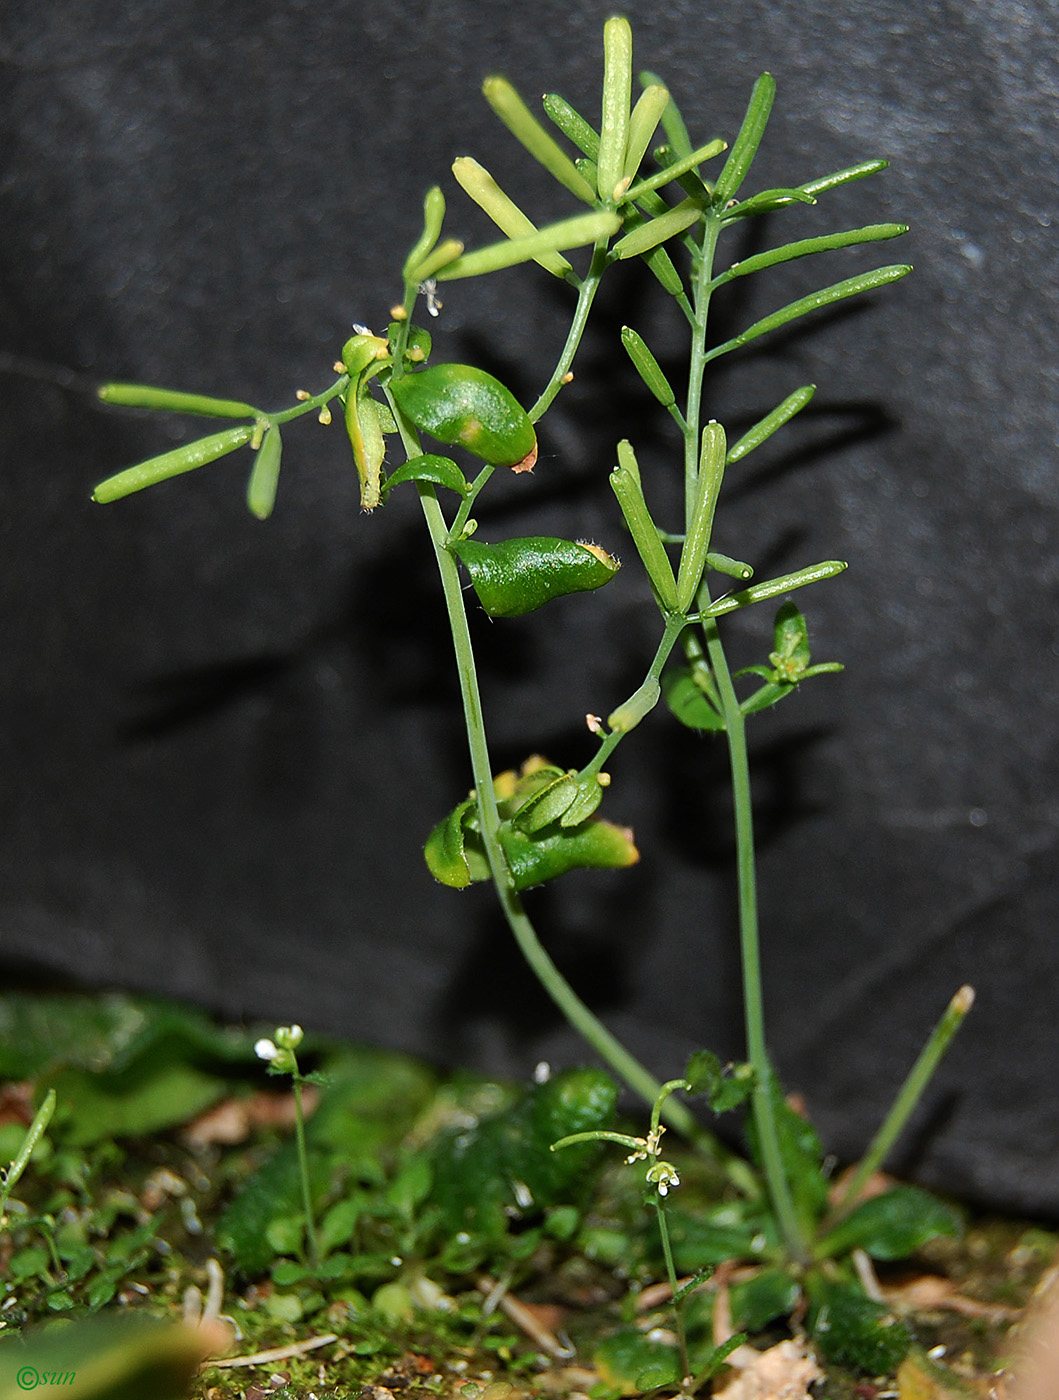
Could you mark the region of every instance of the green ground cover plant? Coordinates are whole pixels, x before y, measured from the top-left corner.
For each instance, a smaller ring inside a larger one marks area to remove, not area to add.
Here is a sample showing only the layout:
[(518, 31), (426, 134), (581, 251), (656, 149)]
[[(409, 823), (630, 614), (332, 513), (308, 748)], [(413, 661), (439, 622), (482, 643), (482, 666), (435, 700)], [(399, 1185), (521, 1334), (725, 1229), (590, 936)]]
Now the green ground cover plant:
[[(662, 1263), (671, 1290), (676, 1331), (650, 1343), (629, 1323), (613, 1342), (600, 1394), (702, 1390), (738, 1342), (717, 1341), (709, 1274), (720, 1266), (743, 1269), (730, 1301), (737, 1333), (795, 1318), (826, 1357), (872, 1375), (894, 1373), (913, 1345), (913, 1333), (872, 1287), (872, 1261), (897, 1261), (960, 1229), (959, 1213), (919, 1188), (902, 1184), (865, 1196), (973, 999), (969, 987), (955, 994), (853, 1174), (837, 1187), (814, 1128), (787, 1100), (769, 1058), (762, 988), (747, 721), (840, 664), (811, 661), (807, 622), (790, 594), (841, 574), (842, 560), (813, 561), (779, 577), (757, 579), (753, 564), (715, 547), (714, 524), (726, 476), (809, 404), (815, 385), (798, 385), (733, 440), (707, 410), (710, 366), (809, 314), (903, 279), (910, 266), (894, 262), (830, 281), (719, 342), (711, 338), (711, 309), (724, 288), (795, 261), (900, 238), (905, 226), (886, 222), (812, 235), (726, 262), (732, 234), (763, 218), (769, 235), (790, 206), (826, 206), (828, 192), (883, 171), (879, 158), (824, 175), (798, 171), (786, 186), (747, 191), (776, 90), (770, 74), (759, 77), (735, 138), (693, 141), (665, 83), (644, 71), (635, 94), (631, 28), (619, 17), (605, 23), (601, 117), (594, 125), (558, 94), (546, 94), (540, 120), (504, 78), (488, 78), (484, 96), (515, 139), (566, 189), (576, 213), (539, 229), (475, 159), (458, 158), (452, 174), (504, 236), (473, 251), (447, 231), (447, 202), (439, 185), (425, 196), (422, 235), (405, 260), (378, 331), (358, 326), (342, 347), (329, 385), (278, 411), (206, 395), (125, 383), (103, 387), (107, 404), (230, 420), (233, 425), (120, 472), (94, 490), (105, 504), (249, 448), (248, 508), (264, 521), (277, 503), (284, 439), (295, 419), (343, 417), (360, 485), (363, 527), (395, 498), (417, 495), (447, 611), (467, 730), (470, 790), (425, 836), (425, 861), (436, 879), (457, 890), (489, 882), (527, 964), (605, 1068), (566, 1069), (519, 1092), (472, 1084), (441, 1108), (430, 1075), (406, 1064), (398, 1088), (379, 1062), (328, 1051), (303, 1075), (298, 1026), (257, 1040), (257, 1054), (293, 1082), (297, 1134), (254, 1172), (223, 1213), (216, 1241), (236, 1275), (270, 1279), (270, 1315), (290, 1323), (336, 1307), (361, 1320), (366, 1355), (379, 1317), (406, 1321), (431, 1305), (484, 1336), (482, 1316), (447, 1290), (483, 1271), (505, 1288), (526, 1275), (532, 1258), (567, 1245), (638, 1280)], [(657, 646), (633, 692), (587, 722), (586, 762), (566, 770), (529, 751), (519, 771), (494, 772), (467, 608), (469, 599), (506, 628), (557, 597), (605, 588), (620, 567), (616, 553), (593, 542), (536, 536), (479, 539), (475, 509), (499, 469), (527, 478), (538, 456), (537, 428), (569, 379), (602, 283), (620, 282), (628, 263), (644, 263), (687, 327), (687, 359), (678, 374), (664, 368), (636, 328), (625, 326), (612, 353), (627, 357), (672, 423), (672, 470), (683, 482), (683, 518), (660, 521), (650, 502), (661, 494), (629, 440), (613, 444), (614, 539), (644, 580), (644, 606), (657, 610)], [(563, 979), (533, 925), (522, 893), (579, 868), (622, 869), (639, 859), (631, 832), (599, 813), (621, 781), (620, 748), (655, 711), (727, 746), (733, 798), (746, 1061), (731, 1066), (703, 1049), (664, 1086), (626, 1050)], [(531, 262), (570, 287), (572, 306), (565, 345), (529, 409), (484, 369), (440, 357), (427, 324), (438, 311), (438, 286)], [(144, 1132), (159, 1101), (186, 1116), (218, 1097), (217, 1062), (254, 1054), (194, 1022), (151, 1023), (106, 1069), (122, 1091), (102, 1090), (68, 1060), (54, 1075), (26, 1066), (88, 1166), (103, 1123)], [(108, 1303), (129, 1269), (106, 1270), (89, 1238), (58, 1223), (82, 1189), (74, 1164), (50, 1165), (56, 1198), (6, 1224), (16, 1237), (16, 1266), (53, 1311)], [(767, 659), (732, 672), (722, 619), (760, 603), (778, 605)], [(622, 1145), (644, 1174), (611, 1210), (590, 1196), (608, 1142)], [(743, 1113), (748, 1156), (734, 1153), (683, 1101), (698, 1096), (712, 1114)], [(652, 1108), (646, 1136), (614, 1124), (618, 1080)], [(3, 1204), (43, 1139), (39, 1119), (34, 1142), (14, 1144)], [(164, 1066), (168, 1091), (137, 1096), (139, 1061)], [(141, 1262), (153, 1247), (149, 1223), (132, 1230), (126, 1249)], [(659, 1154), (666, 1125), (687, 1142), (679, 1166)], [(307, 1122), (301, 1094), (312, 1086), (321, 1097)]]

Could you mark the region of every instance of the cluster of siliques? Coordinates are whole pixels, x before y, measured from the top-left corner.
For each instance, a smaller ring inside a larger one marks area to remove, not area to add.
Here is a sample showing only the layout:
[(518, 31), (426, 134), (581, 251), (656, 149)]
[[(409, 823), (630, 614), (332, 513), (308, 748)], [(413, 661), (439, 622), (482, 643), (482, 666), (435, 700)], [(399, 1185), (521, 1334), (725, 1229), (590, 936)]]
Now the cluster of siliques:
[[(735, 441), (703, 411), (704, 383), (712, 362), (812, 312), (895, 281), (911, 269), (897, 263), (854, 274), (791, 302), (719, 344), (708, 340), (710, 302), (722, 287), (797, 259), (896, 238), (906, 227), (885, 222), (797, 239), (724, 266), (717, 255), (723, 235), (753, 219), (826, 200), (828, 192), (884, 170), (882, 159), (747, 196), (743, 188), (767, 125), (776, 85), (767, 73), (758, 78), (736, 139), (694, 145), (666, 85), (647, 72), (634, 96), (631, 30), (623, 18), (605, 24), (602, 104), (598, 129), (558, 95), (546, 94), (540, 121), (503, 77), (486, 80), (484, 96), (511, 133), (584, 209), (539, 228), (471, 157), (454, 162), (455, 180), (501, 230), (501, 240), (472, 252), (445, 232), (446, 202), (439, 186), (425, 196), (423, 232), (402, 268), (403, 294), (379, 334), (360, 326), (342, 348), (330, 386), (276, 413), (233, 401), (130, 384), (106, 385), (101, 396), (110, 403), (232, 419), (236, 425), (125, 470), (96, 488), (95, 500), (109, 502), (247, 447), (254, 452), (246, 498), (251, 512), (265, 520), (276, 501), (283, 431), (294, 419), (313, 413), (325, 423), (341, 407), (367, 513), (387, 503), (395, 489), (417, 493), (435, 558), (452, 633), (470, 754), (470, 791), (428, 836), (425, 859), (436, 878), (455, 889), (490, 880), (518, 945), (549, 994), (611, 1070), (655, 1109), (647, 1139), (616, 1134), (634, 1159), (649, 1160), (646, 1186), (651, 1206), (678, 1184), (657, 1155), (664, 1121), (723, 1165), (732, 1196), (699, 1230), (701, 1265), (735, 1257), (758, 1269), (744, 1295), (743, 1321), (757, 1327), (808, 1299), (808, 1325), (826, 1352), (877, 1372), (889, 1369), (909, 1345), (909, 1332), (865, 1286), (866, 1260), (902, 1258), (933, 1236), (956, 1229), (955, 1215), (921, 1190), (901, 1185), (863, 1202), (860, 1190), (888, 1153), (971, 1001), (968, 988), (952, 1000), (851, 1180), (835, 1192), (814, 1130), (783, 1098), (767, 1053), (761, 989), (753, 830), (745, 727), (748, 716), (778, 703), (813, 675), (842, 669), (835, 663), (811, 664), (806, 622), (788, 594), (841, 573), (842, 561), (817, 561), (784, 576), (757, 581), (751, 564), (713, 548), (714, 517), (725, 475), (811, 402), (815, 386), (798, 386)], [(493, 619), (516, 619), (559, 596), (598, 589), (612, 580), (619, 562), (595, 543), (536, 536), (487, 541), (478, 537), (474, 506), (498, 469), (528, 474), (537, 457), (536, 426), (569, 378), (598, 289), (629, 261), (643, 261), (686, 322), (689, 340), (686, 393), (681, 400), (643, 337), (627, 326), (620, 347), (671, 419), (684, 483), (684, 519), (659, 525), (632, 443), (617, 443), (610, 485), (659, 615), (659, 644), (640, 685), (605, 717), (588, 716), (592, 753), (578, 771), (530, 755), (519, 772), (493, 774), (466, 608), (469, 596)], [(609, 1032), (569, 987), (545, 951), (523, 904), (522, 892), (579, 867), (626, 867), (638, 858), (630, 831), (598, 816), (616, 750), (664, 698), (678, 721), (728, 744), (734, 801), (747, 1061), (725, 1068), (707, 1051), (695, 1056), (681, 1079), (662, 1086)], [(575, 301), (565, 345), (535, 404), (526, 409), (500, 381), (478, 367), (434, 360), (431, 333), (414, 319), (419, 305), (436, 314), (438, 285), (532, 261), (569, 285)], [(721, 618), (769, 599), (780, 601), (768, 661), (732, 675), (722, 639)], [(713, 1112), (745, 1107), (751, 1163), (722, 1148), (674, 1093), (704, 1093)], [(706, 1373), (717, 1357), (690, 1357), (682, 1321), (679, 1358), (664, 1383)], [(658, 1209), (675, 1297), (683, 1295)], [(474, 474), (437, 446), (477, 463)], [(615, 1137), (608, 1121), (587, 1130)], [(581, 272), (564, 255), (577, 249)]]

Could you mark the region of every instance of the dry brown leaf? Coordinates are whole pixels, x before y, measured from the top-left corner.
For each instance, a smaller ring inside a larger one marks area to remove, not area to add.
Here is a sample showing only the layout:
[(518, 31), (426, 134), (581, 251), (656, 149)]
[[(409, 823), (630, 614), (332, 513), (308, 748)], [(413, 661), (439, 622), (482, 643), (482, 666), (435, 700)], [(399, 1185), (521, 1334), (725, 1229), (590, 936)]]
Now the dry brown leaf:
[[(262, 1091), (246, 1098), (228, 1098), (195, 1119), (182, 1130), (182, 1139), (194, 1149), (212, 1145), (236, 1145), (246, 1140), (255, 1128), (266, 1127), (292, 1128), (296, 1120), (295, 1100), (292, 1093), (275, 1094)], [(303, 1110), (308, 1117), (314, 1110), (319, 1098), (319, 1091), (312, 1085), (302, 1087)]]
[[(808, 1386), (824, 1377), (806, 1343), (794, 1340), (785, 1340), (763, 1352), (757, 1352), (734, 1378), (721, 1391), (715, 1391), (715, 1400), (810, 1400)], [(738, 1350), (744, 1356), (754, 1349), (742, 1347)]]
[(923, 1275), (904, 1284), (887, 1286), (882, 1290), (886, 1302), (902, 1310), (921, 1311), (941, 1310), (954, 1312), (967, 1317), (979, 1317), (996, 1321), (1002, 1321), (1017, 1318), (1021, 1310), (1002, 1304), (988, 1303), (961, 1295), (952, 1281), (941, 1276)]
[(1013, 1338), (1011, 1364), (998, 1393), (1006, 1400), (1055, 1400), (1059, 1395), (1059, 1268), (1052, 1268), (1042, 1279)]

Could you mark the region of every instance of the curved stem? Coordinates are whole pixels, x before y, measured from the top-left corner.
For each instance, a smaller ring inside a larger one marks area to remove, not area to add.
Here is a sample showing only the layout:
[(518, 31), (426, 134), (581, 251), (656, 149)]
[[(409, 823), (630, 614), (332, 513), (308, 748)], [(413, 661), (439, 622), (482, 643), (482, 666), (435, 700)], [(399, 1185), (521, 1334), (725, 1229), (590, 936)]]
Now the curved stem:
[[(453, 640), (484, 847), (491, 875), (505, 918), (526, 961), (573, 1028), (591, 1045), (601, 1058), (636, 1094), (653, 1104), (661, 1083), (612, 1035), (571, 988), (542, 945), (516, 891), (499, 839), (499, 818), (468, 621), (455, 558), (445, 546), (448, 529), (431, 485), (423, 483), (419, 487), (421, 502), (435, 552)], [(666, 1104), (666, 1120), (681, 1133), (717, 1157), (725, 1153), (683, 1104), (674, 1102)]]
[(579, 286), (577, 303), (563, 350), (548, 383), (536, 402), (528, 412), (531, 421), (537, 422), (551, 405), (557, 395), (572, 364), (586, 326), (590, 309), (608, 261), (605, 241), (595, 245), (589, 272)]

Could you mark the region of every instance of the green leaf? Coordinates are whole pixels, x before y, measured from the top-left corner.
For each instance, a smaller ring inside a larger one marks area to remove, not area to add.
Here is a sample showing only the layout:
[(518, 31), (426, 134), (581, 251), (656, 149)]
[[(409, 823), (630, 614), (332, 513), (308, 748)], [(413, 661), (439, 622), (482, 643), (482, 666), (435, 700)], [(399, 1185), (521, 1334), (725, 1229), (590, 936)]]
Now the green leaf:
[(542, 104), (546, 114), (561, 131), (588, 157), (593, 161), (597, 160), (599, 147), (599, 135), (583, 117), (563, 98), (557, 94), (550, 93), (543, 95)]
[(576, 197), (589, 204), (595, 204), (595, 192), (578, 171), (570, 159), (530, 112), (512, 85), (502, 77), (492, 76), (483, 83), (483, 93), (496, 114), (533, 157)]
[(68, 1394), (72, 1400), (180, 1400), (190, 1392), (198, 1367), (217, 1339), (208, 1332), (142, 1318), (113, 1316), (47, 1325), (5, 1345), (2, 1354), (8, 1358), (0, 1384), (0, 1400), (18, 1400), (37, 1385), (46, 1393)]
[[(531, 236), (539, 232), (536, 226), (497, 184), (489, 172), (471, 157), (460, 157), (453, 162), (452, 169), (457, 181), (468, 195), (492, 220), (509, 239)], [(558, 252), (548, 252), (535, 259), (546, 270), (561, 278), (572, 269), (570, 263)]]
[(769, 73), (764, 73), (756, 80), (741, 128), (714, 188), (714, 197), (717, 208), (723, 208), (735, 195), (750, 168), (765, 131), (775, 94), (775, 81)]
[(622, 1395), (635, 1395), (642, 1390), (641, 1380), (650, 1388), (675, 1385), (680, 1379), (680, 1354), (675, 1346), (649, 1337), (637, 1329), (626, 1326), (597, 1346), (592, 1356), (592, 1363), (604, 1385)]
[(796, 1305), (800, 1295), (800, 1283), (785, 1270), (778, 1268), (766, 1268), (746, 1280), (731, 1284), (730, 1295), (732, 1326), (750, 1334), (759, 1332), (775, 1319), (789, 1315)]
[(646, 253), (689, 228), (702, 218), (702, 208), (693, 200), (687, 199), (665, 213), (638, 226), (615, 243), (612, 251), (616, 257), (623, 260)]
[(833, 304), (839, 301), (899, 280), (912, 270), (910, 265), (889, 265), (844, 280), (795, 301), (755, 323), (743, 332), (708, 351), (705, 358), (709, 362), (807, 314)]
[(912, 1185), (899, 1185), (860, 1205), (818, 1244), (817, 1257), (831, 1257), (860, 1248), (876, 1259), (888, 1261), (902, 1259), (912, 1254), (928, 1241), (939, 1236), (958, 1236), (961, 1231), (961, 1220), (957, 1211), (926, 1191)]
[(532, 834), (564, 816), (578, 796), (579, 788), (576, 774), (572, 769), (541, 788), (528, 800), (520, 806), (512, 818), (513, 825), (526, 834)]
[(240, 402), (137, 384), (123, 383), (109, 383), (99, 387), (98, 396), (102, 401), (120, 406), (145, 408), (224, 418), (256, 418), (260, 412), (252, 406)]
[(174, 1058), (163, 1045), (153, 1054), (146, 1055), (127, 1069), (102, 1075), (71, 1068), (57, 1071), (49, 1081), (59, 1096), (63, 1140), (69, 1145), (81, 1147), (110, 1138), (142, 1136), (185, 1123), (219, 1100), (226, 1090), (223, 1077)]
[(736, 262), (712, 280), (711, 287), (716, 288), (734, 279), (807, 256), (877, 241), (883, 241), (900, 236), (908, 231), (908, 225), (894, 223), (883, 223), (832, 234), (798, 240)]
[(262, 521), (270, 517), (273, 509), (277, 492), (281, 460), (282, 445), (279, 427), (273, 425), (268, 429), (256, 454), (247, 487), (247, 505), (252, 514)]
[(773, 706), (794, 692), (797, 687), (794, 683), (769, 681), (740, 703), (740, 710), (745, 715), (761, 712)]
[(689, 669), (683, 667), (665, 672), (662, 678), (663, 695), (670, 710), (680, 722), (690, 728), (703, 731), (723, 732), (725, 725), (723, 717), (707, 698), (696, 684)]
[(437, 273), (437, 280), (446, 281), (485, 274), (532, 260), (538, 261), (556, 252), (592, 244), (615, 233), (621, 225), (620, 215), (609, 211), (601, 211), (576, 216), (541, 228), (533, 233), (492, 244), (464, 255), (451, 262)]
[(722, 1066), (718, 1057), (711, 1051), (699, 1050), (690, 1057), (684, 1076), (690, 1086), (687, 1092), (692, 1095), (705, 1094), (714, 1113), (722, 1113), (735, 1108), (747, 1098), (753, 1087), (753, 1070), (748, 1064)]
[(528, 889), (575, 869), (622, 869), (637, 862), (640, 857), (631, 831), (606, 821), (593, 819), (572, 828), (551, 828), (530, 837), (505, 822), (500, 825), (500, 841), (517, 890)]
[(514, 617), (533, 611), (554, 598), (578, 592), (593, 590), (609, 582), (619, 568), (618, 562), (597, 546), (555, 538), (534, 536), (507, 540), (492, 544), (473, 539), (457, 542), (450, 547), (467, 569), (477, 596), (487, 614), (492, 617)]
[(394, 486), (408, 482), (427, 482), (447, 488), (466, 498), (470, 488), (461, 470), (450, 458), (431, 454), (422, 454), (410, 459), (392, 472), (382, 484), (382, 494), (384, 498)]
[[(465, 817), (477, 808), (475, 799), (470, 797), (455, 808), (434, 827), (427, 839), (424, 852), (427, 865), (435, 879), (452, 888), (466, 888), (474, 878), (465, 848), (466, 843), (464, 824)], [(488, 866), (484, 875), (488, 876)]]
[(823, 561), (823, 562), (771, 580), (767, 580), (716, 600), (705, 611), (705, 615), (716, 617), (773, 597), (788, 591), (840, 574), (849, 566), (843, 561)]
[(391, 380), (389, 388), (401, 411), (419, 428), (446, 444), (459, 445), (490, 464), (529, 470), (536, 460), (537, 440), (531, 420), (508, 389), (493, 376), (475, 367), (457, 364), (441, 364)]
[(872, 1376), (892, 1374), (908, 1352), (913, 1340), (908, 1326), (882, 1303), (869, 1299), (853, 1281), (831, 1281), (815, 1273), (808, 1276), (807, 1287), (811, 1302), (808, 1320), (810, 1334), (824, 1356), (839, 1364), (852, 1367)]
[(796, 390), (760, 420), (727, 451), (727, 463), (730, 464), (740, 460), (765, 441), (809, 403), (815, 393), (816, 385), (806, 385)]
[[(795, 1207), (801, 1222), (807, 1233), (812, 1233), (827, 1203), (828, 1181), (823, 1170), (823, 1151), (817, 1134), (811, 1123), (788, 1103), (777, 1080), (773, 1077), (770, 1088), (781, 1158)], [(748, 1143), (755, 1162), (761, 1163), (760, 1149), (754, 1119), (748, 1119), (746, 1126)]]
[(229, 454), (250, 441), (255, 430), (251, 425), (226, 430), (152, 458), (125, 470), (107, 479), (96, 486), (91, 499), (99, 503), (110, 503), (175, 476), (195, 469)]
[(663, 169), (637, 183), (629, 189), (623, 197), (624, 201), (633, 201), (641, 199), (647, 192), (656, 190), (677, 179), (684, 174), (695, 170), (700, 164), (719, 155), (727, 148), (725, 142), (718, 138), (674, 161)]
[(584, 1068), (567, 1070), (522, 1092), (514, 1103), (493, 1114), (475, 1116), (475, 1123), (442, 1131), (430, 1149), (434, 1185), (431, 1199), (439, 1206), (446, 1232), (469, 1231), (494, 1236), (506, 1234), (510, 1218), (540, 1212), (551, 1206), (583, 1202), (592, 1183), (591, 1168), (601, 1158), (597, 1144), (572, 1147), (559, 1154), (550, 1151), (553, 1140), (575, 1133), (607, 1128), (613, 1119), (617, 1093), (615, 1083), (601, 1070)]
[(603, 31), (604, 63), (600, 143), (597, 164), (597, 189), (601, 199), (609, 202), (619, 197), (618, 186), (623, 177), (628, 140), (632, 78), (632, 32), (628, 19), (615, 15), (605, 22)]

